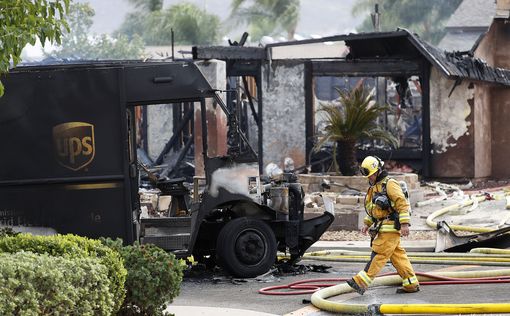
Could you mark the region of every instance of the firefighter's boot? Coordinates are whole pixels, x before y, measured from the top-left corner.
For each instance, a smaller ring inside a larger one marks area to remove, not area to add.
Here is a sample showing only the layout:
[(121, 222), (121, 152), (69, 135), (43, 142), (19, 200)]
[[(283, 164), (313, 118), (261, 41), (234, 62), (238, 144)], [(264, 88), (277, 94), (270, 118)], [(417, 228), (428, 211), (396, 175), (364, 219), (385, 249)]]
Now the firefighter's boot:
[(414, 285), (416, 286), (403, 286), (397, 289), (396, 292), (398, 294), (416, 293), (416, 292), (420, 291), (419, 285)]
[(349, 279), (351, 280), (347, 280), (346, 283), (359, 294), (362, 295), (363, 295), (366, 290), (366, 288), (359, 286), (354, 279)]

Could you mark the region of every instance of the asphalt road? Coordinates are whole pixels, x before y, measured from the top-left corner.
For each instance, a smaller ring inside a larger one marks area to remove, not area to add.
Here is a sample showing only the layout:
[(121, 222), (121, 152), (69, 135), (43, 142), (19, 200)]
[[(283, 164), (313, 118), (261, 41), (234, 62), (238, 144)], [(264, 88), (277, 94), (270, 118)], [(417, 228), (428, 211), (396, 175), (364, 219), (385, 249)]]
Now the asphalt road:
[[(298, 275), (288, 274), (276, 276), (271, 275), (258, 279), (233, 279), (223, 275), (221, 271), (196, 273), (193, 277), (186, 277), (181, 287), (181, 294), (174, 300), (173, 305), (194, 306), (224, 307), (256, 311), (279, 315), (303, 315), (314, 316), (333, 315), (333, 313), (318, 310), (305, 300), (310, 300), (311, 294), (286, 296), (260, 295), (257, 290), (265, 287), (288, 284), (300, 280), (316, 278), (340, 278), (351, 277), (365, 266), (360, 263), (320, 262), (307, 260), (300, 262), (305, 265), (327, 265), (331, 266), (328, 273), (308, 272)], [(363, 304), (400, 303), (501, 303), (510, 301), (509, 284), (481, 284), (479, 285), (423, 285), (420, 292), (411, 294), (395, 294), (396, 287), (382, 287), (370, 289), (362, 296), (352, 293), (330, 298), (330, 300)], [(415, 264), (415, 270), (420, 272), (451, 271), (501, 269), (505, 267), (435, 265)], [(381, 273), (394, 272), (393, 266), (387, 265)]]
[[(300, 262), (305, 265), (326, 265), (331, 266), (327, 273), (309, 272), (302, 274), (294, 275), (290, 273), (276, 276), (268, 276), (258, 279), (233, 279), (222, 274), (221, 271), (211, 272), (200, 272), (191, 277), (186, 277), (182, 283), (180, 295), (174, 300), (173, 305), (233, 308), (255, 311), (278, 315), (322, 316), (334, 314), (319, 310), (304, 300), (310, 300), (311, 294), (284, 296), (276, 296), (262, 295), (258, 293), (259, 289), (270, 286), (284, 285), (301, 280), (320, 278), (344, 278), (351, 277), (364, 268), (365, 263), (353, 263), (310, 261)], [(411, 294), (395, 294), (396, 287), (384, 287), (372, 288), (362, 296), (355, 293), (350, 293), (330, 298), (330, 300), (362, 304), (405, 303), (510, 303), (509, 284), (474, 284), (469, 285), (423, 285), (420, 292)], [(491, 222), (501, 222), (508, 219), (508, 214), (504, 213), (505, 207), (505, 200), (480, 203), (477, 208), (470, 212), (438, 217), (435, 221), (444, 219), (451, 223), (463, 225), (490, 226)], [(424, 220), (434, 211), (457, 202), (453, 200), (434, 203), (426, 207), (416, 208), (413, 212), (413, 230), (430, 230)], [(415, 270), (420, 272), (453, 271), (504, 269), (505, 267), (436, 265), (426, 264), (413, 264)], [(388, 263), (381, 273), (394, 272), (394, 268)]]

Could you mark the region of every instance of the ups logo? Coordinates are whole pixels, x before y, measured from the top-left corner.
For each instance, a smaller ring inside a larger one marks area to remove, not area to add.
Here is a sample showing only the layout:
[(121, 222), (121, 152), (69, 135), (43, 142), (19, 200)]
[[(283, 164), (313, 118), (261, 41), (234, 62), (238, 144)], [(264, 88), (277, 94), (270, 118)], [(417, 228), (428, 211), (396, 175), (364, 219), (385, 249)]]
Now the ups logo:
[(95, 154), (94, 125), (82, 122), (69, 122), (53, 126), (53, 138), (56, 155), (59, 164), (69, 169), (76, 171), (82, 169), (93, 161)]

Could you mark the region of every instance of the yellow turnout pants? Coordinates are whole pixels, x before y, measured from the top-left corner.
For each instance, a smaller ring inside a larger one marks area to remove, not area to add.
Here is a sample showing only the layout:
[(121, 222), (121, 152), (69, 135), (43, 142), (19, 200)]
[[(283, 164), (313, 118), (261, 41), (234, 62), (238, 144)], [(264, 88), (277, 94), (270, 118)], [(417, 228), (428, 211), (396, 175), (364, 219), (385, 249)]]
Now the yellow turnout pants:
[(389, 259), (399, 274), (403, 281), (403, 287), (410, 289), (416, 288), (419, 284), (405, 250), (400, 244), (400, 232), (380, 232), (372, 243), (372, 252), (370, 261), (366, 265), (365, 269), (361, 271), (355, 276), (353, 278), (358, 285), (363, 288), (367, 288)]

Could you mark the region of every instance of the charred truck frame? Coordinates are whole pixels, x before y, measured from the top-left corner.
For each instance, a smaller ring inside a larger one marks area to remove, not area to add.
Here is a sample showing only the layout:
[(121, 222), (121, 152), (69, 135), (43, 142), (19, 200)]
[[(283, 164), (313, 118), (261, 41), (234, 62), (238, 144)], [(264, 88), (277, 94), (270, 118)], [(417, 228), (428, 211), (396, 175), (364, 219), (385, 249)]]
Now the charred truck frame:
[[(43, 230), (65, 234), (70, 233), (91, 237), (120, 237), (127, 243), (153, 243), (182, 257), (193, 254), (198, 258), (217, 258), (222, 266), (235, 276), (252, 277), (266, 272), (275, 261), (277, 251), (289, 252), (293, 261), (299, 258), (309, 246), (317, 240), (333, 221), (332, 204), (326, 200), (328, 213), (308, 220), (303, 219), (303, 190), (293, 174), (281, 174), (275, 178), (265, 180), (260, 177), (257, 157), (253, 151), (244, 154), (234, 151), (225, 157), (209, 157), (207, 153), (207, 137), (205, 111), (207, 97), (212, 99), (231, 117), (221, 99), (211, 87), (196, 65), (190, 62), (94, 62), (96, 63), (17, 67), (2, 79), (7, 91), (0, 101), (0, 134), (6, 147), (0, 158), (0, 226), (32, 227), (32, 231)], [(200, 192), (195, 182), (191, 206), (186, 205), (188, 191), (181, 180), (158, 180), (156, 184), (162, 191), (171, 193), (184, 211), (163, 217), (141, 218), (139, 197), (140, 175), (136, 152), (136, 133), (134, 119), (134, 106), (180, 102), (193, 102), (201, 107), (205, 173), (205, 188)], [(230, 122), (230, 134), (239, 132), (235, 122)]]

